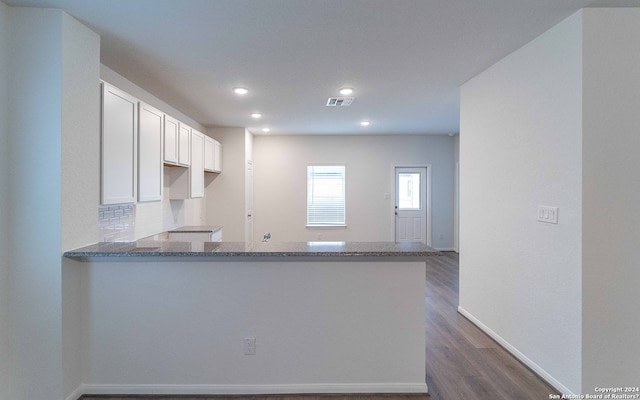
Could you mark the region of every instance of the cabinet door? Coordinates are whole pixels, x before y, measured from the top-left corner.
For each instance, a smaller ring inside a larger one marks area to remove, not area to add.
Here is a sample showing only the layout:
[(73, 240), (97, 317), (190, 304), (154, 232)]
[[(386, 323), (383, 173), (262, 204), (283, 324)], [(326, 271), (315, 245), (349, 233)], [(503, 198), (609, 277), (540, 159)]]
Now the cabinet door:
[(163, 179), (163, 150), (162, 152), (164, 114), (158, 110), (140, 101), (139, 106), (138, 153), (138, 199), (140, 202), (151, 201), (158, 201), (162, 200)]
[(213, 139), (205, 135), (204, 140), (205, 140), (204, 145), (204, 170), (210, 172), (214, 172), (214, 154), (215, 148)]
[(102, 84), (102, 105), (101, 170), (101, 201), (102, 205), (136, 202), (136, 172), (137, 157), (136, 153), (137, 131), (137, 99), (113, 87), (106, 83)]
[(204, 146), (205, 142), (203, 134), (195, 130), (192, 130), (191, 139), (191, 164), (189, 169), (190, 177), (190, 198), (200, 198), (204, 196)]
[(178, 162), (178, 138), (179, 124), (177, 120), (165, 114), (164, 123), (164, 161), (168, 163), (177, 164)]
[(222, 171), (222, 146), (219, 142), (214, 140), (214, 166), (213, 171), (218, 173)]
[(179, 123), (179, 131), (178, 154), (178, 164), (185, 166), (190, 166), (190, 158), (191, 144), (190, 146), (191, 138), (191, 128), (183, 123)]

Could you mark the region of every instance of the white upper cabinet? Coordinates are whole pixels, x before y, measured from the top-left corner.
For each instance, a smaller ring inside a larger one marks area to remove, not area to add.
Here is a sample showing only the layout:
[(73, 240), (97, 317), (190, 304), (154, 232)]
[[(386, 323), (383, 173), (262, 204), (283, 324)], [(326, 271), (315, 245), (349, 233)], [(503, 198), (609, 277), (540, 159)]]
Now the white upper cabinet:
[(213, 172), (218, 172), (219, 174), (222, 170), (222, 147), (221, 143), (215, 140), (214, 141), (214, 163)]
[[(169, 199), (204, 198), (204, 172), (221, 172), (220, 143), (157, 109), (116, 88), (105, 82), (101, 82), (102, 101), (101, 130), (101, 191), (100, 204), (105, 205), (157, 201), (162, 201), (163, 197), (165, 172), (169, 172), (168, 179), (169, 184), (168, 193)], [(165, 171), (164, 164), (187, 168), (171, 168)]]
[(188, 126), (180, 122), (179, 124), (178, 143), (178, 164), (185, 166), (190, 166), (191, 136), (191, 128)]
[(102, 83), (101, 151), (101, 204), (106, 205), (110, 204), (131, 203), (136, 202), (137, 146), (137, 99), (113, 87), (106, 83)]
[(217, 141), (205, 135), (205, 159), (204, 170), (207, 172), (221, 172), (222, 163), (221, 158), (221, 144)]
[(191, 163), (189, 171), (190, 179), (190, 198), (199, 198), (204, 197), (204, 159), (205, 135), (192, 128), (191, 139)]
[(165, 114), (164, 121), (164, 162), (174, 164), (178, 164), (178, 153), (179, 143), (178, 138), (179, 126), (179, 122), (175, 119)]
[(158, 201), (162, 200), (163, 179), (163, 153), (162, 149), (163, 137), (163, 133), (164, 113), (140, 101), (139, 106), (138, 153), (138, 201), (142, 202), (151, 201)]
[(214, 154), (215, 150), (214, 139), (213, 139), (205, 135), (204, 150), (204, 170), (208, 172), (213, 172), (215, 163), (214, 160)]

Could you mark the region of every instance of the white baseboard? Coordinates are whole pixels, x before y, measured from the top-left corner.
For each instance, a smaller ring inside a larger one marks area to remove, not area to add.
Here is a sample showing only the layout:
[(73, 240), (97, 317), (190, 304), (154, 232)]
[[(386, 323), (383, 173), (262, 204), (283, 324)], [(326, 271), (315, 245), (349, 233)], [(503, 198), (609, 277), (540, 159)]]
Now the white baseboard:
[(82, 384), (74, 393), (78, 392), (77, 397), (70, 397), (66, 400), (76, 400), (81, 394), (134, 395), (146, 394), (181, 395), (229, 395), (252, 394), (285, 394), (308, 393), (427, 393), (427, 385), (415, 383), (365, 383), (361, 384), (292, 384), (270, 385), (266, 384), (260, 385), (228, 385), (224, 384), (216, 385), (126, 385), (104, 384)]
[(461, 314), (494, 340), (515, 357), (538, 375), (550, 385), (563, 394), (568, 395), (575, 395), (574, 393), (562, 384), (538, 365), (527, 357), (516, 348), (468, 312), (463, 308), (459, 306), (457, 311)]
[(457, 251), (453, 248), (434, 248), (435, 250), (445, 252), (450, 252)]
[(65, 400), (76, 400), (80, 398), (85, 393), (83, 390), (83, 386), (85, 385), (81, 385), (72, 392)]

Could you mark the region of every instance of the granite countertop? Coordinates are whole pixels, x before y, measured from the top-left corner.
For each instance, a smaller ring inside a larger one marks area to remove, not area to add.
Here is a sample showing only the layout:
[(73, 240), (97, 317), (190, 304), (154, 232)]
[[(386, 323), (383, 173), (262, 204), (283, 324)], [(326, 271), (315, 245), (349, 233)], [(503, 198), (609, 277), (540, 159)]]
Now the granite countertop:
[(141, 258), (146, 257), (156, 258), (161, 257), (182, 257), (211, 258), (228, 260), (235, 259), (271, 259), (282, 258), (305, 259), (309, 258), (318, 259), (394, 258), (405, 259), (436, 255), (441, 255), (438, 251), (421, 243), (369, 242), (250, 242), (204, 242), (160, 241), (143, 239), (135, 242), (102, 242), (63, 253), (65, 257), (82, 261), (102, 259), (104, 260)]
[(183, 226), (183, 227), (171, 230), (168, 232), (187, 232), (191, 233), (198, 232), (208, 232), (212, 233), (222, 229), (222, 226), (214, 225), (205, 225), (203, 226)]

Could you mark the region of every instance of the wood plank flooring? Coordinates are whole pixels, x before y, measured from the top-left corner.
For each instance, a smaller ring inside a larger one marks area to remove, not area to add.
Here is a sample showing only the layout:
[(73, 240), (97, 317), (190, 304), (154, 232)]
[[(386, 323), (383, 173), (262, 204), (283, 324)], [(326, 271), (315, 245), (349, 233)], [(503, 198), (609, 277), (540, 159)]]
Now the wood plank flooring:
[(537, 400), (548, 399), (550, 393), (559, 394), (518, 361), (478, 328), (457, 312), (459, 271), (458, 254), (448, 251), (441, 257), (427, 257), (426, 322), (426, 380), (430, 394), (349, 394), (297, 395), (177, 396), (173, 395), (165, 396), (128, 396), (84, 395), (81, 400), (128, 400), (132, 399), (161, 400), (253, 400), (257, 399), (276, 400), (418, 400)]
[(428, 257), (426, 279), (427, 284), (426, 353), (426, 365), (427, 383), (432, 400), (515, 400), (535, 400), (548, 399), (550, 393), (559, 394), (556, 390), (547, 384), (473, 324), (457, 312), (458, 303), (459, 273), (458, 253), (446, 252), (442, 257)]

